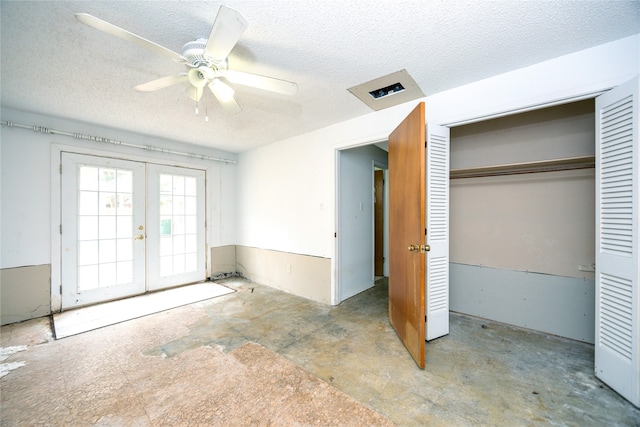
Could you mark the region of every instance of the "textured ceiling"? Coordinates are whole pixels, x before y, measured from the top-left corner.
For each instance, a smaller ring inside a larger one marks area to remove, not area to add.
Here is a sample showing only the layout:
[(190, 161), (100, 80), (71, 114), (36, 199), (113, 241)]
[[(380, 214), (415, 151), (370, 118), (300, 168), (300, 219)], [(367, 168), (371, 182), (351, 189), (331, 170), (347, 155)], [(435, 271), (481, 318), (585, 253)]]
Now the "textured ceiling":
[(215, 1), (122, 1), (41, 2), (1, 0), (1, 104), (5, 107), (83, 121), (235, 152), (240, 152), (371, 112), (368, 108), (346, 89), (405, 68), (427, 96), (451, 88), (627, 36), (640, 32), (640, 1), (589, 0), (421, 1), (376, 0), (358, 1), (229, 0), (223, 3), (241, 12), (250, 25), (228, 59), (231, 68), (298, 82), (299, 92), (292, 97), (236, 87), (236, 99), (244, 111), (235, 115), (225, 114), (212, 96), (206, 97), (210, 122), (194, 114), (194, 103), (185, 94), (182, 85), (150, 93), (138, 93), (132, 87), (151, 80), (184, 71), (184, 65), (80, 23), (73, 17), (76, 12), (88, 13), (180, 53), (184, 43), (199, 37), (207, 37), (221, 2)]

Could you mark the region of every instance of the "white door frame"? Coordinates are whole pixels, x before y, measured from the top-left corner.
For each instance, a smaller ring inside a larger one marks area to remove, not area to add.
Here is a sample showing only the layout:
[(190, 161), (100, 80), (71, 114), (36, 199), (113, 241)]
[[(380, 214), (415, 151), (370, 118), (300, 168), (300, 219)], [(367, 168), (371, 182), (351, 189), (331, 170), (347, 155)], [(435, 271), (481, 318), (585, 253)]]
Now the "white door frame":
[[(85, 146), (56, 143), (52, 143), (50, 155), (50, 183), (51, 233), (50, 237), (51, 245), (51, 312), (56, 313), (62, 310), (61, 287), (61, 237), (60, 233), (61, 215), (61, 174), (59, 173), (61, 153), (64, 152), (107, 157), (118, 159), (205, 170), (205, 188), (210, 189), (209, 181), (214, 174), (213, 167), (197, 163), (126, 153), (120, 151), (90, 147), (83, 142)], [(212, 201), (207, 189), (205, 211), (205, 216), (207, 220), (205, 228), (205, 243), (206, 277), (210, 275), (210, 264), (209, 235), (210, 227), (208, 219), (212, 210)]]

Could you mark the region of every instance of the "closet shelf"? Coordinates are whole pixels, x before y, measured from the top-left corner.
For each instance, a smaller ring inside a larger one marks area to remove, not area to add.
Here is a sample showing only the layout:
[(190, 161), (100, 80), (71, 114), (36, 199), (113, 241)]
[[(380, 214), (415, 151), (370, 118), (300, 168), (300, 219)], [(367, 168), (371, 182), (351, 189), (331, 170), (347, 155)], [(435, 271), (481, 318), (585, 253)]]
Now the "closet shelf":
[(450, 170), (450, 179), (454, 179), (497, 176), (524, 174), (570, 170), (595, 168), (595, 156), (581, 156), (568, 158), (528, 162), (499, 165), (473, 168), (455, 169)]

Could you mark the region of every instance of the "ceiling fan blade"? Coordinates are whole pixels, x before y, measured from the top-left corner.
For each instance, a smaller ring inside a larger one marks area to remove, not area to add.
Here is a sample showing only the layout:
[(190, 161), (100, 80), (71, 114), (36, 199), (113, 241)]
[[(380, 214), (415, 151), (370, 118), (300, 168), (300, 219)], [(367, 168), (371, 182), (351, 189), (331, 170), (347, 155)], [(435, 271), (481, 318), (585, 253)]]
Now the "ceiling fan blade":
[(298, 88), (296, 83), (279, 79), (243, 72), (231, 70), (227, 70), (224, 76), (226, 79), (233, 83), (256, 88), (268, 91), (275, 92), (287, 95), (292, 95), (296, 93)]
[(212, 27), (204, 53), (210, 57), (217, 61), (224, 61), (238, 41), (248, 26), (246, 19), (237, 11), (225, 6), (220, 6), (219, 10)]
[(157, 53), (178, 61), (186, 61), (186, 59), (181, 55), (169, 49), (130, 32), (89, 14), (85, 13), (76, 13), (75, 15), (76, 19), (82, 23), (95, 28), (106, 33), (136, 44), (140, 46), (151, 50)]
[(216, 78), (211, 82), (208, 86), (211, 91), (227, 112), (232, 113), (238, 113), (242, 110), (235, 100), (234, 96), (234, 92), (232, 88), (220, 80)]
[(135, 86), (134, 89), (141, 92), (150, 92), (165, 88), (173, 85), (188, 81), (188, 77), (186, 73), (182, 73), (175, 76), (168, 76)]

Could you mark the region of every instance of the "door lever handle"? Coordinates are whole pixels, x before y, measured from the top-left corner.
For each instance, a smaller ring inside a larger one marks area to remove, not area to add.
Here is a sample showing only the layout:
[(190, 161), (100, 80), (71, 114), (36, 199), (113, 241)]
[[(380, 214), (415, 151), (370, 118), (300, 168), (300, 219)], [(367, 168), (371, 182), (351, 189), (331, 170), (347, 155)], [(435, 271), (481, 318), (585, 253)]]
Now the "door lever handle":
[(142, 234), (140, 234), (136, 236), (135, 235), (134, 240), (144, 240), (145, 236)]
[(411, 252), (416, 252), (425, 253), (429, 251), (430, 251), (430, 246), (425, 244), (426, 245), (410, 245), (408, 246), (408, 250)]

